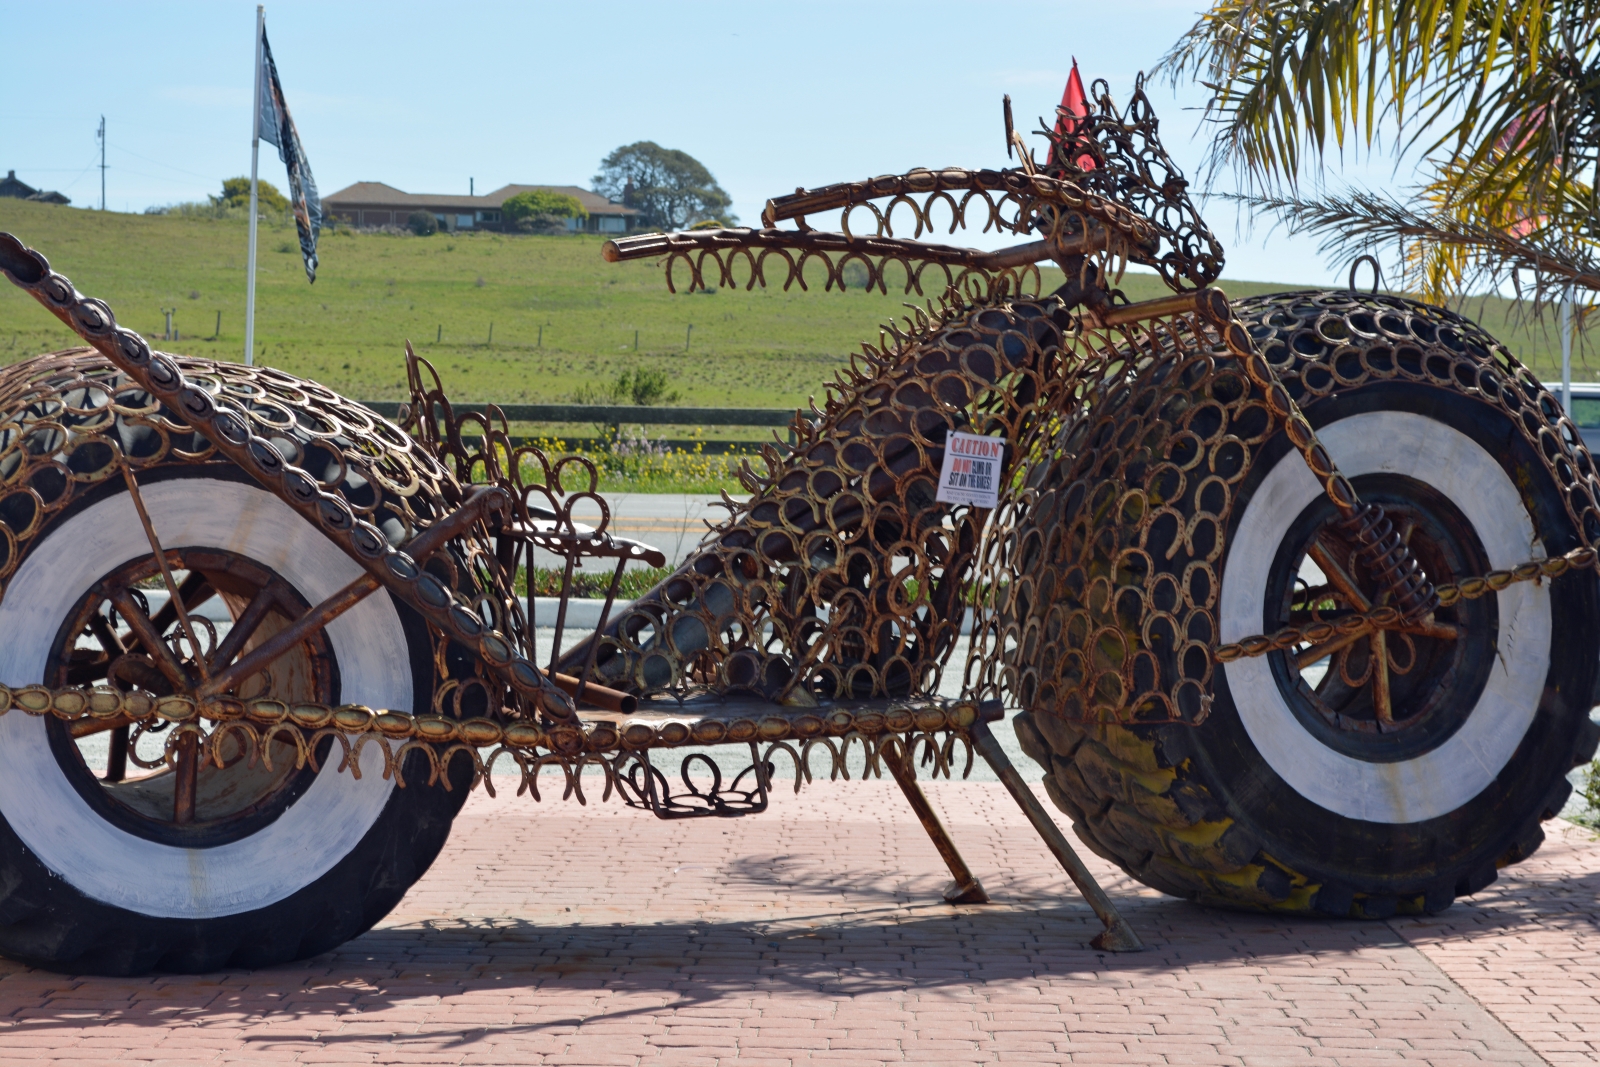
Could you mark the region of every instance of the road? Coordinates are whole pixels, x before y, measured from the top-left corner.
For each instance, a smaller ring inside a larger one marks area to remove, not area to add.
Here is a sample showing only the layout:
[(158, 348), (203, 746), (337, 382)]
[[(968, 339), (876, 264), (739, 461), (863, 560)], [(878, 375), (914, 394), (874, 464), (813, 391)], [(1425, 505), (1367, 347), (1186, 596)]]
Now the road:
[[(612, 514), (610, 529), (613, 533), (646, 543), (667, 553), (669, 566), (677, 566), (693, 551), (706, 531), (705, 521), (718, 522), (728, 514), (723, 508), (712, 506), (721, 502), (720, 496), (701, 494), (670, 494), (614, 493), (606, 496)], [(601, 514), (591, 501), (581, 501), (574, 511), (574, 520), (594, 524)], [(541, 565), (550, 566), (551, 561), (541, 560)]]

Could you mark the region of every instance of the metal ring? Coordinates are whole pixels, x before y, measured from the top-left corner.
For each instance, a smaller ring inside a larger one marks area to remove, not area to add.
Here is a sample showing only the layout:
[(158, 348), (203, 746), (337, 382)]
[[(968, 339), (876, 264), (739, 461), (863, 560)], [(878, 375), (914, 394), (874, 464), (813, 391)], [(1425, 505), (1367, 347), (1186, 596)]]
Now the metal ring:
[(1372, 254), (1363, 254), (1355, 259), (1352, 263), (1349, 271), (1347, 287), (1352, 292), (1356, 291), (1356, 274), (1358, 267), (1364, 262), (1371, 264), (1373, 271), (1373, 285), (1370, 291), (1374, 296), (1378, 293), (1382, 278), (1381, 267), (1377, 259)]

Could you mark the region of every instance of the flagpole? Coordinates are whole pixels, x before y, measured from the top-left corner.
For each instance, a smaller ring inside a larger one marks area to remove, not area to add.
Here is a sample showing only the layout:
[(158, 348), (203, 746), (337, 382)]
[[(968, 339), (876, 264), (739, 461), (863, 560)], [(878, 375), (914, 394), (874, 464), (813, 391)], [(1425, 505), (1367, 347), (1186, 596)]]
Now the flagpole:
[(244, 364), (253, 366), (253, 357), (258, 217), (258, 174), (263, 54), (262, 45), (264, 34), (264, 5), (258, 5), (255, 38), (255, 52), (254, 105), (252, 115), (252, 158), (250, 184), (247, 272), (247, 300), (245, 314), (245, 343)]

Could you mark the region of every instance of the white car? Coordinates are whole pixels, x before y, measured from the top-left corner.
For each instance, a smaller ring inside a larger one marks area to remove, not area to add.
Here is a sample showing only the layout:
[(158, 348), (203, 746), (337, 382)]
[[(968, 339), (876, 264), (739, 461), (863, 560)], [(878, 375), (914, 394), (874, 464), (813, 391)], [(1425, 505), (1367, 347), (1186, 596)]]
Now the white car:
[[(1572, 382), (1572, 400), (1566, 404), (1570, 416), (1582, 434), (1584, 443), (1592, 453), (1600, 452), (1600, 382)], [(1561, 384), (1557, 382), (1548, 387), (1557, 397), (1561, 396)]]

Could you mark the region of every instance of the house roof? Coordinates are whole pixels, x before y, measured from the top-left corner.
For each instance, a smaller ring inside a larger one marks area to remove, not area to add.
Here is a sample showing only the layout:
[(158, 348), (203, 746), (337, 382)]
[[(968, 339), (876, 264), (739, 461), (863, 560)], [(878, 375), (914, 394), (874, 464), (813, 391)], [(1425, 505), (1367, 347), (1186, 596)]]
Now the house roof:
[(430, 209), (492, 210), (498, 208), (510, 197), (529, 190), (547, 190), (575, 197), (592, 215), (637, 215), (638, 210), (616, 204), (589, 190), (574, 186), (559, 186), (511, 184), (482, 196), (457, 196), (442, 194), (408, 193), (381, 182), (358, 182), (323, 198), (323, 203), (335, 207), (342, 205), (368, 205), (419, 210)]
[(57, 191), (39, 190), (16, 178), (15, 171), (10, 170), (5, 178), (0, 180), (0, 196), (54, 204), (70, 204), (70, 199)]
[(11, 169), (5, 179), (0, 179), (0, 196), (20, 198), (26, 199), (39, 191), (16, 178), (15, 171)]

